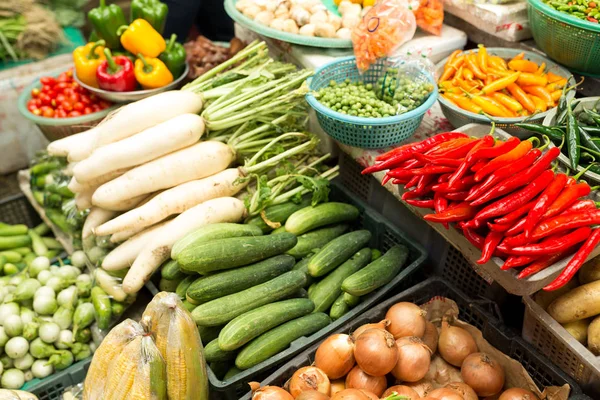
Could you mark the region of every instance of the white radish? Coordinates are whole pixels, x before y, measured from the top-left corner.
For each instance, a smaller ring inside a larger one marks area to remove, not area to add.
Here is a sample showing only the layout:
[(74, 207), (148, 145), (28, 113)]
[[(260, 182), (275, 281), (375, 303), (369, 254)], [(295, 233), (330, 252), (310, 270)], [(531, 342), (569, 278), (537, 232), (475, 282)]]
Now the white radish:
[(88, 157), (96, 148), (122, 140), (146, 129), (166, 121), (176, 116), (188, 113), (197, 114), (202, 110), (203, 102), (201, 96), (189, 91), (177, 91), (164, 92), (126, 105), (110, 114), (97, 126), (90, 130), (96, 132), (91, 135), (93, 140), (82, 141), (81, 145), (70, 150), (68, 154), (69, 161), (80, 161)]
[(145, 246), (134, 262), (123, 281), (123, 290), (129, 294), (137, 293), (150, 278), (156, 269), (166, 260), (170, 257), (172, 246), (179, 239), (202, 226), (210, 224), (226, 222), (239, 222), (246, 216), (246, 209), (242, 201), (232, 197), (223, 197), (209, 200), (186, 211), (180, 215), (156, 232), (149, 244)]
[(66, 167), (62, 171), (64, 175), (69, 176), (73, 176), (73, 170), (77, 163), (75, 162), (71, 163), (68, 163)]
[(95, 280), (102, 289), (110, 296), (116, 301), (121, 302), (126, 299), (127, 295), (123, 290), (118, 278), (114, 277), (110, 275), (105, 271), (101, 268), (97, 268), (94, 273)]
[(93, 234), (93, 230), (97, 227), (101, 225), (105, 222), (111, 220), (118, 212), (103, 209), (99, 207), (92, 207), (84, 223), (82, 230), (82, 239), (85, 239)]
[(90, 189), (79, 193), (76, 193), (75, 198), (75, 203), (78, 210), (82, 211), (88, 209), (92, 207), (92, 196), (95, 190), (94, 189)]
[[(112, 204), (106, 208), (113, 211), (127, 211), (132, 209), (139, 205), (142, 202), (148, 198), (148, 194), (144, 194), (132, 198), (124, 199), (118, 204)], [(92, 197), (92, 206), (93, 204), (93, 195)]]
[(142, 231), (146, 228), (145, 226), (141, 226), (133, 229), (120, 231), (116, 233), (111, 235), (109, 239), (111, 243), (121, 243), (136, 235), (138, 233)]
[(112, 209), (125, 200), (137, 196), (176, 186), (182, 183), (206, 177), (224, 170), (234, 161), (235, 157), (233, 150), (226, 144), (216, 141), (205, 141), (181, 150), (174, 152), (135, 168), (121, 176), (99, 187), (92, 197), (93, 204), (107, 209)]
[(142, 250), (150, 241), (155, 233), (168, 222), (167, 221), (151, 227), (141, 232), (129, 239), (106, 255), (102, 262), (102, 268), (108, 271), (121, 270), (130, 267)]
[(78, 163), (74, 170), (74, 175), (78, 183), (85, 183), (107, 173), (120, 169), (140, 165), (172, 152), (189, 146), (199, 141), (204, 131), (204, 123), (201, 116), (194, 114), (183, 114), (170, 119), (127, 138), (96, 149), (89, 157)]
[(73, 193), (77, 193), (82, 192), (91, 188), (96, 188), (122, 175), (132, 168), (124, 168), (118, 170), (112, 171), (96, 178), (85, 183), (81, 183), (74, 177), (70, 180), (68, 187)]
[(233, 196), (246, 186), (248, 181), (238, 182), (244, 175), (239, 168), (229, 168), (214, 175), (198, 180), (187, 182), (170, 189), (166, 190), (146, 203), (121, 215), (97, 227), (95, 231), (97, 235), (102, 236), (112, 234), (117, 235), (123, 232), (127, 233), (134, 230), (150, 226), (174, 214), (179, 214), (195, 206), (208, 200), (220, 197), (228, 197)]
[(54, 141), (49, 144), (47, 148), (48, 153), (53, 156), (67, 156), (72, 149), (76, 148), (85, 142), (92, 142), (96, 140), (97, 131), (93, 129), (75, 134), (59, 140)]

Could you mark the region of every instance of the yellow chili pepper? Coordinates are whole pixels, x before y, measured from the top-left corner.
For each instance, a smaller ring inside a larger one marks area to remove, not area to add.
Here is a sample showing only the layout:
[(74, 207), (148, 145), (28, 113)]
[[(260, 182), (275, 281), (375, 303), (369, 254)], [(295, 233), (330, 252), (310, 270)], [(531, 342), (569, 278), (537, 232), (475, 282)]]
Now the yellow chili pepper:
[(512, 59), (508, 64), (508, 67), (513, 70), (522, 72), (533, 73), (537, 72), (539, 68), (537, 64), (531, 61), (522, 59), (516, 60)]
[(480, 44), (478, 46), (479, 50), (477, 55), (477, 59), (480, 69), (485, 73), (487, 72), (488, 64), (488, 55), (487, 50), (484, 45)]
[(473, 72), (467, 67), (466, 67), (464, 68), (463, 69), (463, 77), (466, 79), (470, 81), (473, 80), (474, 76)]
[(502, 77), (508, 76), (513, 74), (515, 72), (505, 70), (497, 69), (498, 68), (488, 66), (488, 74), (492, 74), (497, 76)]
[(547, 106), (545, 102), (540, 98), (536, 96), (532, 95), (529, 96), (535, 105), (536, 111), (539, 111), (544, 112), (547, 110)]
[(539, 76), (529, 73), (521, 73), (517, 80), (518, 84), (522, 86), (545, 86), (548, 82), (548, 78), (545, 76)]
[(545, 102), (548, 107), (553, 107), (554, 103), (554, 102), (551, 95), (545, 88), (546, 87), (538, 86), (524, 86), (523, 89), (527, 94), (533, 95), (539, 98), (543, 101)]
[(99, 41), (89, 43), (83, 46), (77, 47), (73, 52), (73, 58), (76, 74), (79, 80), (86, 84), (94, 87), (98, 87), (96, 76), (96, 71), (98, 67), (106, 58), (103, 52), (105, 43), (102, 39)]
[(472, 82), (468, 82), (463, 79), (458, 79), (457, 82), (459, 87), (463, 89), (465, 91), (470, 93), (471, 92), (475, 89), (477, 88), (477, 84), (473, 84)]
[(525, 55), (525, 54), (526, 53), (522, 52), (520, 53), (514, 57), (513, 58), (512, 60), (523, 60)]
[(516, 100), (509, 96), (503, 93), (499, 92), (494, 92), (496, 93), (492, 93), (492, 97), (507, 108), (516, 113), (518, 113), (522, 111), (523, 110), (523, 106)]
[(560, 98), (562, 94), (562, 90), (559, 89), (559, 90), (552, 91), (551, 94), (552, 100), (555, 102), (559, 101)]
[(473, 73), (478, 79), (482, 79), (482, 80), (486, 78), (486, 75), (482, 72), (477, 63), (476, 55), (474, 54), (470, 54), (466, 56), (465, 60), (465, 64)]
[(121, 34), (120, 41), (125, 49), (134, 54), (141, 54), (147, 57), (155, 58), (166, 49), (166, 43), (163, 37), (154, 29), (150, 23), (142, 19), (136, 19), (128, 26), (123, 26), (118, 29), (118, 33)]
[(479, 114), (483, 111), (482, 108), (475, 104), (464, 95), (460, 95), (449, 93), (443, 95), (452, 102), (461, 108), (474, 113)]
[(507, 88), (510, 93), (527, 111), (532, 112), (536, 110), (535, 104), (523, 90), (522, 88), (515, 83), (514, 83), (507, 86)]
[(499, 70), (505, 70), (508, 68), (505, 60), (498, 56), (490, 56), (488, 59), (488, 66), (491, 66)]
[(521, 73), (516, 71), (515, 73), (497, 80), (485, 86), (482, 90), (483, 94), (488, 94), (499, 91), (505, 89), (509, 85), (515, 82), (519, 77)]
[(164, 63), (159, 58), (150, 58), (146, 59), (140, 52), (138, 58), (135, 62), (135, 69), (134, 69), (136, 80), (141, 84), (144, 89), (153, 89), (165, 86), (173, 81), (173, 76)]
[(484, 112), (493, 116), (500, 117), (512, 117), (511, 113), (507, 113), (503, 107), (498, 106), (498, 103), (487, 97), (475, 95), (470, 95), (472, 102), (482, 108)]
[(549, 84), (550, 83), (556, 83), (564, 79), (563, 77), (555, 74), (551, 72), (546, 73)]
[(544, 61), (539, 67), (537, 71), (534, 73), (537, 75), (542, 75), (544, 72), (546, 67), (546, 63)]
[(456, 86), (458, 86), (458, 82), (461, 78), (462, 80), (462, 74), (463, 68), (462, 66), (458, 68), (458, 69), (452, 80), (452, 84)]

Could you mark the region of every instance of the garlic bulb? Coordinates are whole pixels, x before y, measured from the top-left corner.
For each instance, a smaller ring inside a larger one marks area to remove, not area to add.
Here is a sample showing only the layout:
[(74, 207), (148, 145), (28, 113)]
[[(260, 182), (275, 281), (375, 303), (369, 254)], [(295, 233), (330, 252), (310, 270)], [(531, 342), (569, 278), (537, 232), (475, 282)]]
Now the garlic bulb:
[(290, 18), (294, 20), (298, 26), (302, 26), (307, 24), (310, 23), (311, 14), (305, 9), (299, 6), (293, 6), (290, 12)]
[(320, 23), (315, 24), (315, 35), (319, 37), (328, 38), (334, 38), (336, 34), (336, 30), (334, 28), (331, 24), (322, 22), (318, 22)]
[(357, 26), (360, 22), (361, 18), (357, 16), (349, 15), (351, 16), (344, 16), (342, 19), (342, 27), (345, 28), (352, 29)]
[(303, 26), (299, 29), (299, 34), (305, 36), (315, 36), (315, 25), (309, 23)]
[(269, 25), (271, 28), (279, 30), (283, 30), (284, 24), (284, 19), (274, 18)]
[(326, 23), (328, 22), (328, 18), (327, 13), (323, 11), (318, 11), (320, 12), (315, 13), (310, 16), (310, 23), (315, 24), (322, 23)]
[(244, 14), (250, 18), (253, 19), (262, 11), (260, 7), (255, 4), (252, 4), (250, 5), (243, 10)]
[(235, 6), (237, 10), (243, 13), (244, 13), (244, 10), (251, 4), (253, 4), (251, 0), (238, 0)]
[(292, 19), (287, 19), (285, 20), (284, 21), (282, 30), (285, 32), (292, 33), (298, 34), (299, 29), (294, 20)]
[(290, 11), (288, 7), (284, 4), (280, 4), (277, 8), (274, 13), (275, 18), (279, 18), (283, 20), (288, 18), (290, 14)]
[(342, 22), (342, 18), (328, 11), (327, 13), (329, 25), (330, 23), (334, 28), (336, 30), (340, 29)]
[(270, 24), (274, 18), (274, 14), (270, 11), (260, 11), (255, 17), (254, 20), (265, 25), (270, 25)]
[(350, 40), (351, 38), (351, 30), (348, 28), (340, 28), (336, 33), (336, 37), (341, 39), (345, 39)]

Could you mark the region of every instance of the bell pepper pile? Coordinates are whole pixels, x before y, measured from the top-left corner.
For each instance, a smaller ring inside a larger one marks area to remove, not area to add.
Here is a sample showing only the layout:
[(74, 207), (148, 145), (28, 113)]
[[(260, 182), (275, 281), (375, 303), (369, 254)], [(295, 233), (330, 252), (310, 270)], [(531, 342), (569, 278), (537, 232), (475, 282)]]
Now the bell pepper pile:
[(434, 213), (425, 215), (424, 220), (445, 224), (454, 223), (474, 246), (482, 251), (478, 264), (486, 264), (494, 255), (504, 259), (503, 270), (520, 267), (519, 279), (527, 277), (544, 269), (571, 254), (576, 253), (562, 272), (545, 290), (557, 290), (571, 279), (600, 240), (600, 229), (591, 227), (600, 223), (600, 212), (593, 201), (584, 198), (593, 190), (586, 182), (578, 183), (579, 176), (572, 177), (552, 171), (552, 164), (561, 151), (556, 146), (542, 153), (543, 148), (534, 147), (535, 139), (522, 141), (515, 137), (505, 141), (495, 140), (492, 134), (476, 139), (459, 132), (446, 132), (419, 142), (401, 146), (377, 157), (375, 164), (363, 170), (363, 175), (388, 170), (381, 184), (389, 182), (404, 186), (403, 200), (412, 206), (433, 209)]
[(438, 81), (441, 94), (444, 99), (464, 110), (478, 114), (486, 114), (497, 117), (510, 118), (525, 116), (538, 112), (544, 112), (551, 108), (555, 107), (562, 94), (562, 89), (567, 83), (567, 79), (546, 70), (546, 64), (539, 65), (534, 62), (525, 59), (525, 54), (521, 53), (507, 61), (500, 57), (489, 54), (484, 46), (480, 44), (478, 52), (463, 52), (458, 50), (451, 54)]
[(167, 43), (161, 35), (168, 10), (167, 5), (157, 0), (132, 0), (130, 22), (128, 26), (122, 9), (114, 4), (106, 5), (105, 0), (101, 0), (99, 6), (88, 13), (88, 18), (94, 29), (93, 36), (98, 39), (78, 48), (73, 53), (76, 75), (85, 84), (106, 90), (123, 92), (137, 90), (140, 85), (144, 89), (153, 89), (163, 87), (182, 75), (186, 62), (186, 53), (184, 47), (176, 41), (177, 37), (173, 35)]

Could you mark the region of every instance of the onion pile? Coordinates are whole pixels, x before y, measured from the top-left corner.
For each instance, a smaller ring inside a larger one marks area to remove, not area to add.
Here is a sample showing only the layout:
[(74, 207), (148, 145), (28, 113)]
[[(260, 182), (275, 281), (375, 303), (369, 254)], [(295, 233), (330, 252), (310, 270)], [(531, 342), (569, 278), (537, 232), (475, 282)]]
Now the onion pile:
[(473, 353), (466, 358), (463, 363), (461, 369), (461, 375), (464, 382), (472, 388), (478, 396), (483, 397), (492, 396), (500, 392), (504, 386), (505, 376), (503, 369), (498, 362), (485, 353)]
[(299, 396), (303, 392), (311, 390), (314, 390), (323, 394), (328, 395), (330, 392), (330, 381), (327, 375), (320, 369), (316, 367), (309, 366), (298, 369), (293, 375), (289, 384), (289, 393), (295, 398)]
[(396, 342), (399, 356), (398, 361), (391, 372), (394, 377), (401, 381), (408, 382), (416, 382), (422, 379), (427, 373), (429, 369), (431, 360), (431, 354), (429, 348), (424, 344), (420, 338), (412, 336), (398, 339)]
[(401, 302), (392, 306), (388, 311), (385, 318), (391, 322), (387, 329), (394, 337), (396, 339), (403, 337), (414, 336), (421, 338), (424, 335), (426, 326), (425, 311), (415, 304), (407, 302)]
[(439, 352), (443, 359), (450, 364), (455, 366), (460, 367), (467, 356), (478, 351), (478, 349), (474, 339), (467, 331), (459, 327), (451, 326), (446, 319), (444, 319), (439, 337)]
[(393, 336), (385, 330), (377, 328), (365, 330), (356, 340), (354, 352), (354, 356), (359, 367), (366, 373), (373, 376), (384, 376), (394, 369), (398, 361), (398, 355), (399, 351)]
[(528, 390), (520, 388), (510, 388), (503, 392), (497, 400), (539, 400), (539, 397), (532, 392)]
[(345, 376), (353, 367), (355, 363), (354, 348), (354, 341), (349, 335), (341, 334), (334, 334), (326, 339), (318, 348), (315, 357), (315, 366), (319, 368), (331, 379), (338, 379)]

